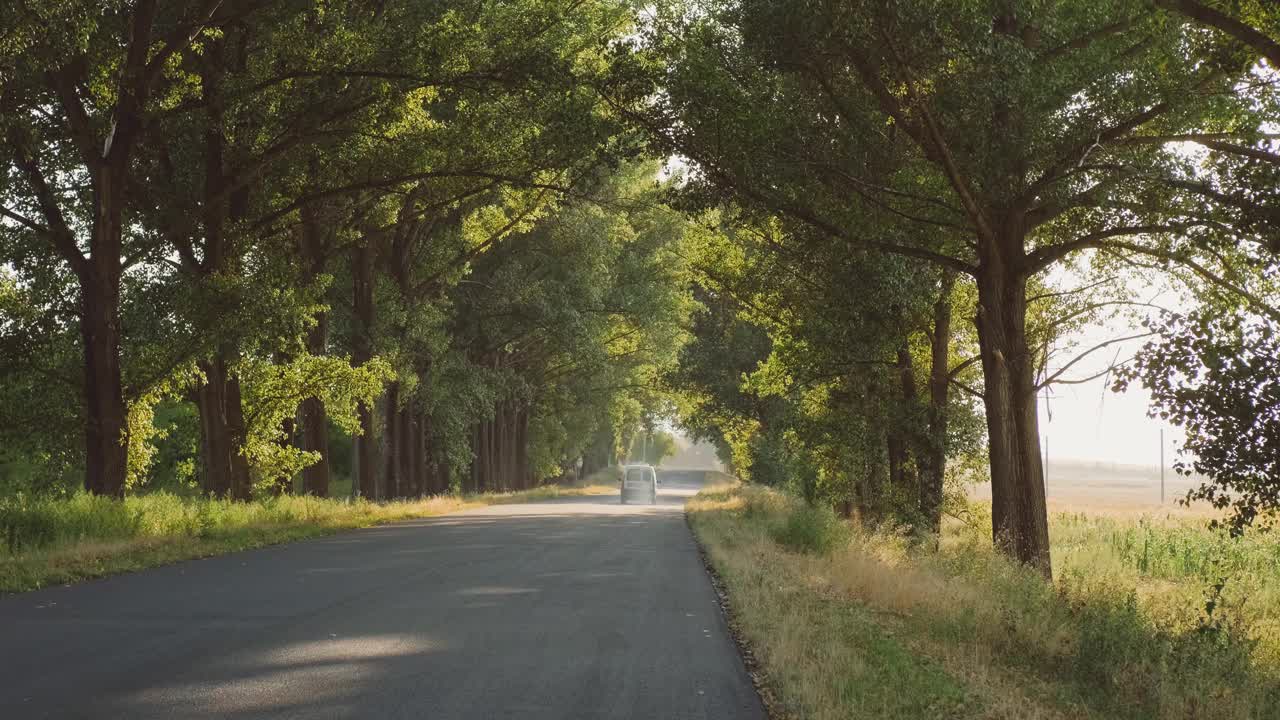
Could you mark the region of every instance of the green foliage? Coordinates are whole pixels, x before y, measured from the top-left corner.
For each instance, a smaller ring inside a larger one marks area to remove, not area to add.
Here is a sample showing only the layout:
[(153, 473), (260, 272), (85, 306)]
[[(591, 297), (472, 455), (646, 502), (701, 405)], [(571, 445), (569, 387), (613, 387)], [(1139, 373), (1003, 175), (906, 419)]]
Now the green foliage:
[(675, 454), (677, 450), (677, 443), (674, 435), (665, 431), (651, 431), (641, 430), (635, 434), (631, 442), (631, 448), (627, 458), (627, 462), (632, 462), (660, 466), (664, 459)]
[[(602, 181), (636, 150), (591, 84), (608, 66), (610, 40), (630, 30), (632, 8), (625, 3), (485, 2), (297, 3), (275, 1), (238, 6), (172, 6), (148, 16), (132, 4), (27, 3), (0, 33), (0, 93), (3, 97), (0, 250), (5, 349), (0, 355), (0, 395), (50, 422), (22, 423), (16, 412), (1, 417), (6, 485), (56, 490), (81, 463), (75, 434), (102, 418), (84, 418), (75, 304), (120, 298), (121, 343), (100, 362), (121, 380), (122, 404), (128, 404), (129, 488), (137, 491), (151, 472), (173, 479), (150, 459), (166, 430), (147, 416), (178, 369), (209, 362), (237, 368), (247, 406), (201, 413), (206, 433), (227, 435), (265, 485), (321, 458), (290, 446), (277, 422), (295, 415), (294, 399), (319, 398), (339, 429), (352, 433), (352, 403), (376, 400), (364, 377), (302, 358), (328, 354), (383, 358), (405, 411), (431, 415), (431, 461), (455, 477), (471, 463), (471, 428), (492, 415), (496, 402), (532, 403), (534, 386), (493, 370), (455, 326), (459, 284), (505, 243), (543, 232), (558, 200), (590, 175)], [(680, 218), (659, 208), (602, 211), (599, 202), (635, 200), (622, 194), (577, 204), (575, 212), (596, 212), (605, 222), (572, 226), (562, 245), (571, 255), (653, 275), (619, 312), (636, 313), (648, 292), (655, 324), (678, 330), (678, 298), (654, 292), (669, 276), (663, 246), (680, 231)], [(539, 472), (551, 472), (588, 432), (564, 394), (531, 414), (552, 427), (533, 436), (561, 447), (534, 447)], [(113, 146), (121, 157), (119, 186), (132, 188), (111, 210), (123, 218), (120, 242), (92, 235), (100, 194), (87, 192), (103, 169), (87, 148)], [(350, 317), (353, 245), (367, 247), (376, 269), (370, 319)], [(569, 313), (542, 318), (558, 325), (543, 340), (599, 341)], [(37, 368), (54, 370), (65, 385), (52, 409), (24, 401), (45, 391)], [(626, 214), (629, 237), (608, 232), (608, 256), (591, 233)], [(136, 57), (155, 64), (129, 83), (119, 77)], [(105, 274), (90, 281), (77, 257), (87, 251)], [(537, 297), (537, 282), (522, 302), (555, 304), (572, 298)], [(157, 39), (156, 48), (130, 53), (133, 37)], [(626, 170), (623, 185), (648, 183), (643, 171)], [(302, 388), (323, 378), (355, 389)]]
[(161, 430), (152, 438), (156, 448), (149, 475), (143, 486), (148, 489), (161, 489), (178, 494), (189, 493), (197, 489), (200, 458), (200, 433), (198, 412), (193, 403), (169, 400), (160, 402), (154, 409), (154, 423)]
[(824, 555), (840, 549), (848, 543), (851, 537), (851, 530), (847, 523), (836, 516), (828, 506), (817, 506), (805, 503), (793, 506), (783, 519), (771, 526), (770, 533), (772, 537), (779, 545), (796, 552)]
[(1189, 493), (1185, 501), (1205, 500), (1218, 509), (1231, 509), (1225, 521), (1233, 535), (1240, 535), (1253, 524), (1270, 525), (1280, 511), (1280, 455), (1274, 450), (1280, 442), (1280, 373), (1275, 360), (1280, 356), (1280, 341), (1275, 338), (1275, 323), (1235, 311), (1218, 309), (1195, 312), (1189, 315), (1165, 313), (1147, 325), (1159, 333), (1159, 339), (1146, 344), (1134, 363), (1117, 372), (1116, 388), (1122, 390), (1139, 381), (1152, 395), (1151, 414), (1185, 429), (1186, 439), (1173, 468), (1184, 475), (1201, 474), (1209, 479)]
[(193, 366), (176, 369), (168, 378), (155, 384), (130, 404), (128, 420), (128, 476), (126, 482), (126, 488), (137, 488), (147, 481), (157, 454), (156, 440), (161, 440), (167, 437), (170, 431), (170, 425), (156, 422), (156, 407), (159, 403), (179, 397), (197, 384), (204, 382), (204, 378), (198, 369)]
[(285, 363), (245, 360), (236, 368), (246, 389), (244, 401), (248, 435), (244, 450), (259, 484), (269, 486), (291, 478), (307, 466), (319, 460), (317, 455), (289, 444), (282, 428), (285, 420), (292, 418), (303, 400), (314, 397), (322, 401), (332, 422), (350, 435), (360, 432), (356, 411), (360, 403), (371, 404), (394, 374), (384, 360), (376, 358), (358, 367), (353, 367), (347, 359), (339, 357), (303, 355)]

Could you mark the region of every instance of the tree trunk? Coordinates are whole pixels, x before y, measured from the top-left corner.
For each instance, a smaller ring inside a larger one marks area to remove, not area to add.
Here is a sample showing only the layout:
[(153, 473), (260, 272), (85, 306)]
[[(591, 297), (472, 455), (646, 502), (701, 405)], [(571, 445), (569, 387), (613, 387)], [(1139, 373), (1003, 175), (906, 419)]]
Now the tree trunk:
[[(977, 324), (985, 383), (984, 402), (987, 422), (992, 490), (993, 537), (996, 545), (1010, 555), (1051, 578), (1050, 549), (1038, 430), (1037, 405), (1033, 359), (1027, 345), (1025, 326), (1026, 301), (1025, 278), (1006, 258), (1014, 256), (997, 248), (985, 248), (977, 278), (978, 292)], [(1021, 252), (1022, 237), (1012, 232), (998, 245)]]
[(200, 418), (202, 445), (202, 461), (203, 469), (201, 484), (204, 494), (216, 497), (226, 497), (230, 495), (232, 471), (231, 465), (230, 434), (225, 412), (226, 404), (226, 374), (220, 359), (201, 362), (200, 367), (206, 382), (195, 391), (195, 395)]
[(205, 384), (196, 391), (201, 424), (204, 471), (203, 489), (206, 494), (243, 501), (250, 499), (252, 484), (247, 460), (242, 452), (247, 433), (239, 381), (229, 370), (233, 360), (227, 357), (232, 351), (224, 347), (212, 360), (200, 362), (200, 367), (206, 378)]
[(897, 368), (901, 390), (900, 436), (904, 445), (902, 464), (899, 470), (898, 487), (911, 491), (914, 495), (918, 490), (918, 475), (914, 457), (920, 436), (918, 410), (919, 402), (913, 361), (905, 339), (897, 353)]
[(420, 498), (428, 494), (426, 464), (426, 454), (423, 415), (422, 411), (415, 411), (412, 417), (413, 429), (413, 469), (415, 496)]
[(497, 482), (498, 490), (504, 492), (514, 489), (512, 485), (513, 479), (510, 474), (509, 451), (510, 442), (509, 433), (510, 428), (506, 401), (500, 401), (495, 409), (494, 423), (495, 429), (495, 436), (494, 440)]
[[(327, 410), (319, 398), (308, 398), (302, 403), (303, 449), (319, 455), (319, 459), (303, 470), (304, 493), (318, 497), (328, 497), (331, 473), (329, 452)], [(300, 211), (301, 222), (297, 234), (297, 248), (305, 282), (309, 284), (326, 270), (332, 232), (327, 226), (332, 220), (324, 216), (326, 208), (315, 202), (302, 204)], [(314, 326), (308, 331), (307, 350), (312, 356), (324, 356), (328, 349), (328, 314), (323, 311), (317, 313)], [(312, 171), (318, 172), (317, 163), (313, 158)]]
[(227, 379), (226, 406), (226, 414), (232, 449), (231, 458), (232, 475), (231, 480), (231, 499), (239, 501), (249, 501), (252, 495), (252, 480), (248, 460), (243, 452), (247, 439), (247, 424), (243, 411), (243, 401), (239, 378), (233, 374)]
[(526, 489), (534, 487), (535, 479), (529, 460), (529, 425), (530, 421), (528, 408), (521, 410), (518, 428), (518, 464)]
[[(327, 411), (322, 401), (317, 398), (309, 398), (303, 401), (301, 410), (303, 430), (302, 441), (303, 450), (318, 453), (320, 457), (319, 461), (303, 469), (303, 481), (304, 493), (317, 497), (328, 497), (330, 480), (328, 429)], [(328, 329), (328, 313), (321, 312), (316, 315), (316, 325), (308, 332), (307, 349), (313, 355), (324, 355), (327, 351)]]
[(423, 447), (422, 460), (424, 467), (424, 486), (426, 495), (436, 495), (442, 492), (436, 449), (433, 435), (434, 431), (432, 417), (428, 412), (422, 412), (422, 443)]
[(398, 455), (400, 425), (398, 421), (399, 389), (399, 382), (392, 382), (388, 387), (385, 400), (385, 431), (384, 484), (382, 498), (386, 500), (392, 500), (398, 497), (400, 483)]
[(442, 493), (447, 492), (451, 489), (452, 471), (448, 458), (437, 446), (433, 450), (433, 454), (435, 462), (435, 472), (438, 491)]
[[(364, 242), (355, 246), (352, 257), (354, 326), (353, 333), (353, 362), (357, 365), (362, 365), (372, 359), (373, 354), (374, 300), (373, 251), (371, 239), (366, 238)], [(355, 448), (355, 470), (360, 495), (370, 499), (378, 499), (378, 486), (374, 410), (369, 404), (361, 402), (357, 410), (361, 433)]]
[(947, 450), (948, 412), (950, 376), (951, 297), (955, 281), (955, 270), (943, 269), (938, 299), (934, 306), (929, 385), (929, 410), (927, 438), (920, 459), (920, 509), (934, 535), (940, 533)]
[(861, 472), (855, 481), (855, 499), (859, 517), (864, 523), (873, 524), (882, 517), (884, 486), (888, 479), (888, 469), (883, 458), (875, 454), (869, 453)]
[(475, 431), (475, 441), (473, 465), (473, 471), (472, 492), (481, 493), (487, 490), (487, 481), (488, 441), (487, 435), (488, 423), (482, 420), (477, 425)]
[[(94, 268), (81, 282), (81, 329), (83, 348), (86, 408), (85, 440), (86, 444), (86, 466), (85, 489), (92, 494), (122, 498), (124, 494), (128, 460), (128, 440), (127, 407), (124, 399), (120, 357), (119, 275), (110, 268), (102, 270)], [(118, 257), (106, 265), (119, 266)]]
[(899, 428), (889, 428), (885, 434), (888, 465), (888, 480), (891, 488), (903, 488), (907, 448), (907, 444)]
[(469, 476), (470, 484), (470, 492), (474, 493), (478, 491), (479, 483), (479, 473), (481, 438), (481, 426), (478, 422), (473, 428), (471, 441), (472, 457)]
[(328, 458), (328, 438), (327, 415), (322, 401), (317, 398), (308, 398), (301, 404), (301, 416), (303, 429), (302, 438), (302, 446), (305, 451), (319, 453), (319, 460), (303, 469), (303, 490), (305, 494), (317, 497), (328, 497), (330, 477)]
[(399, 467), (400, 489), (400, 497), (407, 498), (415, 496), (418, 490), (415, 484), (414, 448), (417, 443), (414, 430), (413, 411), (412, 404), (401, 409), (398, 415), (399, 427), (397, 434), (397, 452)]
[[(125, 203), (126, 158), (118, 151), (112, 155), (104, 166), (93, 173), (93, 199), (94, 213), (90, 241), (90, 255), (86, 258), (75, 252), (72, 259), (80, 284), (81, 320), (80, 325), (83, 347), (86, 412), (85, 438), (86, 462), (85, 489), (92, 494), (123, 498), (128, 470), (128, 439), (127, 406), (124, 397), (121, 364), (120, 284), (122, 275), (123, 214)], [(64, 236), (74, 252), (74, 242), (68, 229)], [(29, 167), (37, 167), (32, 159)]]

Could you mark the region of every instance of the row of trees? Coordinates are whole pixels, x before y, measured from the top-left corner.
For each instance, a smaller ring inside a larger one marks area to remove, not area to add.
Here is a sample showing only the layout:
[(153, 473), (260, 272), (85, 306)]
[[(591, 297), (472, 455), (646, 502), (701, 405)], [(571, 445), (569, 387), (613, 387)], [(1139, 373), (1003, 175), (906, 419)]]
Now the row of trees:
[[(1280, 9), (1264, 0), (911, 0), (881, 1), (679, 0), (636, 4), (607, 0), (317, 2), (313, 0), (89, 1), (25, 1), (0, 33), (0, 439), (9, 484), (32, 489), (82, 472), (87, 491), (119, 497), (129, 487), (190, 474), (206, 492), (239, 499), (293, 487), (324, 496), (348, 445), (357, 494), (381, 499), (454, 488), (507, 490), (576, 469), (586, 475), (618, 460), (669, 406), (657, 386), (673, 390), (688, 426), (719, 443), (742, 476), (795, 483), (809, 498), (840, 501), (870, 518), (894, 513), (928, 532), (939, 528), (948, 482), (985, 460), (993, 489), (994, 541), (1018, 560), (1051, 572), (1036, 397), (1047, 384), (1083, 380), (1063, 338), (1075, 327), (1135, 304), (1125, 278), (1155, 272), (1184, 284), (1198, 311), (1152, 318), (1153, 341), (1118, 380), (1151, 386), (1159, 411), (1192, 429), (1193, 466), (1217, 484), (1205, 497), (1236, 506), (1239, 527), (1276, 499), (1271, 452), (1236, 452), (1241, 434), (1272, 448), (1267, 397), (1280, 372), (1269, 354), (1277, 322)], [(688, 170), (675, 188), (647, 154)]]
[(77, 474), (88, 492), (112, 496), (165, 481), (197, 483), (202, 492), (238, 499), (294, 489), (329, 495), (334, 463), (355, 436), (349, 464), (359, 496), (391, 498), (455, 489), (513, 489), (572, 471), (582, 457), (601, 448), (612, 460), (652, 399), (649, 380), (674, 359), (689, 306), (680, 256), (686, 224), (655, 201), (658, 170), (592, 84), (633, 22), (625, 5), (601, 1), (312, 2), (300, 0), (22, 2), (0, 28), (0, 456), (9, 490), (70, 490)]
[[(1069, 326), (1137, 301), (1124, 295), (1126, 271), (1168, 273), (1204, 299), (1226, 304), (1274, 329), (1277, 226), (1280, 9), (1254, 0), (1117, 0), (1083, 3), (999, 0), (865, 2), (746, 0), (659, 3), (620, 80), (615, 103), (666, 148), (691, 162), (684, 203), (715, 210), (734, 238), (698, 263), (708, 304), (675, 383), (694, 392), (696, 425), (731, 448), (739, 472), (790, 464), (786, 474), (870, 510), (895, 493), (929, 526), (937, 527), (945, 460), (972, 457), (975, 416), (984, 417), (996, 544), (1048, 575), (1050, 560), (1036, 396), (1049, 383), (1079, 380), (1076, 361), (1053, 356)], [(1185, 383), (1188, 377), (1153, 361), (1145, 380)], [(1251, 363), (1274, 376), (1274, 358)], [(1187, 345), (1155, 342), (1149, 354)]]

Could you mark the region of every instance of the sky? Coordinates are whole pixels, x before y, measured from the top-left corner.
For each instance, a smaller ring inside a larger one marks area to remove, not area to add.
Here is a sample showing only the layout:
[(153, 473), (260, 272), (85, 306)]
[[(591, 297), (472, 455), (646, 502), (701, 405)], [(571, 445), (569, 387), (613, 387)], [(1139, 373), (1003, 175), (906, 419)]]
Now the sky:
[[(1054, 458), (1122, 464), (1156, 466), (1160, 463), (1161, 433), (1163, 429), (1166, 464), (1172, 464), (1175, 446), (1182, 436), (1179, 429), (1147, 415), (1150, 395), (1137, 383), (1123, 393), (1111, 392), (1109, 378), (1103, 377), (1083, 384), (1055, 385), (1046, 393), (1042, 390), (1039, 417), (1042, 448), (1047, 437), (1051, 465)], [(1110, 339), (1143, 333), (1139, 318), (1125, 318), (1091, 326), (1066, 338), (1080, 348), (1088, 348)], [(1087, 377), (1103, 370), (1112, 362), (1129, 358), (1144, 344), (1145, 338), (1111, 345), (1074, 366), (1065, 377)], [(1186, 309), (1186, 302), (1173, 289), (1156, 287), (1138, 278), (1126, 280), (1131, 297), (1173, 310)], [(1052, 284), (1060, 288), (1079, 287), (1089, 281), (1065, 276), (1051, 279)], [(1051, 363), (1051, 370), (1072, 359), (1075, 354), (1067, 352)]]
[(1164, 434), (1166, 464), (1172, 464), (1175, 443), (1181, 436), (1178, 430), (1161, 421), (1146, 417), (1149, 395), (1140, 387), (1134, 387), (1122, 394), (1112, 393), (1101, 379), (1080, 385), (1060, 386), (1053, 389), (1047, 402), (1042, 400), (1040, 410), (1040, 428), (1043, 446), (1047, 440), (1050, 463), (1056, 458), (1111, 463), (1154, 466), (1160, 464), (1161, 430)]

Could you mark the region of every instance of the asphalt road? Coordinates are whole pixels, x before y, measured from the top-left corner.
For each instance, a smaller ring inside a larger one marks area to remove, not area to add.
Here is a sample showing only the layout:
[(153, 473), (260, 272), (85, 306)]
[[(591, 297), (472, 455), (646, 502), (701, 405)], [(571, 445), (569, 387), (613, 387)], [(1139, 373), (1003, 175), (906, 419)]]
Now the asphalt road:
[(649, 718), (764, 718), (764, 712), (725, 626), (680, 508), (701, 483), (701, 473), (667, 474), (657, 506), (623, 506), (609, 496), (501, 506), (192, 562), (87, 583), (0, 598), (0, 718)]

